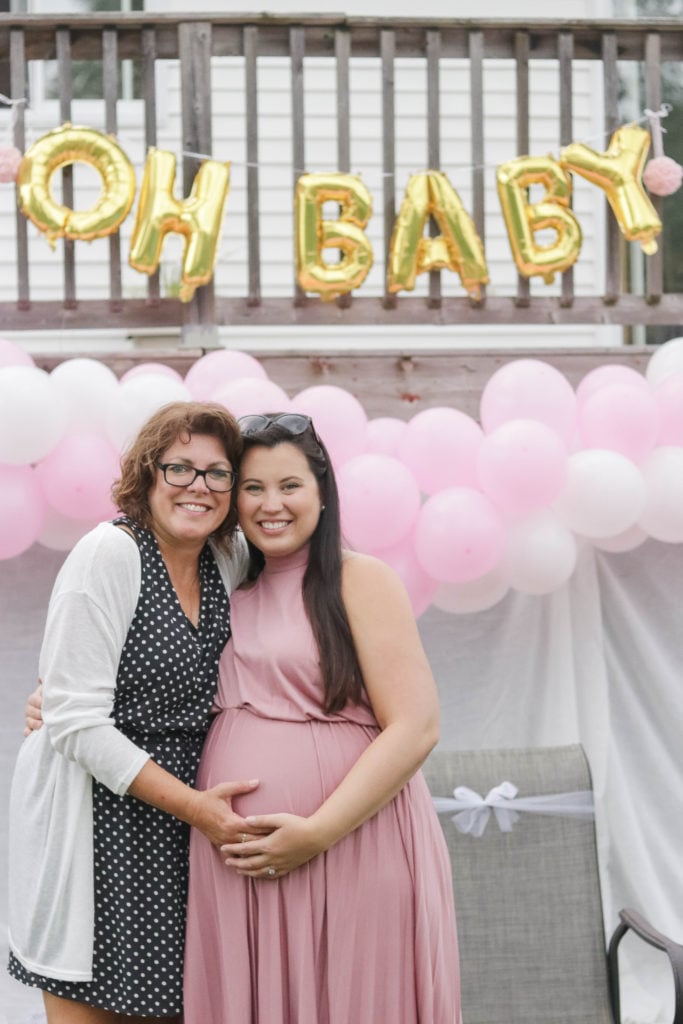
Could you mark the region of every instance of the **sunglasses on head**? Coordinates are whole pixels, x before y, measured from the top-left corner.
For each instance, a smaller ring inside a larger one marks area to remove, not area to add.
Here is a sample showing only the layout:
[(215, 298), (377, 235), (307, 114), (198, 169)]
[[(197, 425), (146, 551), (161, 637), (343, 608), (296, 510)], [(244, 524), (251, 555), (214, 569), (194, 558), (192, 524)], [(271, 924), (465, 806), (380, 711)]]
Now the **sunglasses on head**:
[(278, 425), (293, 436), (298, 436), (311, 429), (315, 440), (319, 441), (310, 417), (306, 415), (297, 413), (281, 413), (272, 415), (262, 414), (245, 415), (238, 420), (238, 425), (243, 436), (247, 437), (265, 430), (274, 425)]

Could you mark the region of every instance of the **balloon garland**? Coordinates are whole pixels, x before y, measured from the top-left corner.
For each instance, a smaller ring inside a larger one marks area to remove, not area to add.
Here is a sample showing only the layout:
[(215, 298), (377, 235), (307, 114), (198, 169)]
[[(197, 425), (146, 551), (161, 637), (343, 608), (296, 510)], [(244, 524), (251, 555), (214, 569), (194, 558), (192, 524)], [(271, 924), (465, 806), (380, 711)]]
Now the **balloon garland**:
[(480, 423), (456, 409), (440, 407), (420, 411), (406, 423), (390, 416), (369, 420), (359, 400), (339, 386), (312, 386), (290, 397), (250, 354), (220, 349), (197, 360), (183, 379), (170, 367), (142, 363), (119, 379), (98, 359), (70, 358), (47, 374), (16, 344), (0, 338), (0, 476), (4, 498), (0, 511), (0, 559), (15, 558), (35, 543), (66, 551), (96, 522), (113, 514), (109, 493), (118, 470), (119, 455), (144, 420), (163, 403), (180, 399), (211, 399), (224, 403), (236, 416), (279, 408), (308, 413), (328, 446), (338, 474), (344, 532), (350, 545), (386, 560), (402, 577), (418, 615), (431, 604), (455, 614), (490, 608), (510, 590), (541, 595), (560, 588), (572, 576), (581, 544), (613, 552), (632, 550), (649, 537), (669, 543), (683, 543), (683, 336), (655, 349), (644, 375), (621, 365), (605, 364), (586, 374), (575, 391), (561, 372), (539, 359), (512, 359), (491, 376), (481, 394)]

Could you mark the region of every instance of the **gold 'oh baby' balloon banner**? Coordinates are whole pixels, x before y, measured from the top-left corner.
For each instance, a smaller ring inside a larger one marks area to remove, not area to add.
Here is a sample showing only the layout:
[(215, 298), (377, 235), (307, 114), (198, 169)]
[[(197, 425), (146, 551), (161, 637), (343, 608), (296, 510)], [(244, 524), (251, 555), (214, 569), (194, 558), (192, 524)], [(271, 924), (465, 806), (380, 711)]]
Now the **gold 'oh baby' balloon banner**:
[[(643, 186), (642, 173), (650, 145), (650, 132), (634, 124), (616, 130), (605, 153), (596, 151), (579, 142), (562, 149), (559, 158), (522, 156), (497, 167), (497, 188), (513, 256), (519, 273), (526, 277), (541, 276), (547, 284), (577, 261), (582, 241), (581, 227), (570, 207), (573, 172), (604, 190), (623, 235), (649, 254), (656, 252), (662, 224)], [(20, 209), (44, 233), (52, 248), (59, 237), (87, 241), (115, 233), (132, 208), (136, 187), (134, 167), (115, 139), (94, 129), (65, 124), (40, 137), (24, 155), (17, 179)], [(158, 269), (164, 237), (170, 232), (184, 235), (180, 298), (189, 302), (198, 286), (208, 283), (214, 272), (230, 178), (230, 164), (207, 159), (201, 163), (189, 197), (178, 200), (174, 194), (176, 162), (172, 153), (152, 147), (146, 158), (128, 260), (133, 269), (150, 275)], [(373, 248), (364, 230), (372, 214), (372, 197), (358, 175), (332, 172), (301, 175), (295, 190), (295, 249), (299, 287), (328, 301), (360, 287), (373, 264)], [(484, 247), (471, 218), (444, 172), (430, 170), (410, 176), (393, 231), (387, 267), (387, 288), (394, 293), (413, 290), (418, 275), (442, 268), (457, 272), (467, 293), (475, 299), (489, 279)], [(103, 182), (97, 203), (80, 212), (56, 202), (49, 184), (58, 168), (84, 161), (98, 172)], [(546, 191), (541, 201), (530, 203), (529, 188), (541, 185)], [(338, 204), (337, 219), (327, 219), (322, 208), (331, 201)], [(537, 233), (552, 228), (555, 238), (548, 244), (539, 244)], [(425, 228), (431, 217), (441, 233), (425, 238)], [(325, 262), (324, 251), (332, 249), (340, 253), (337, 263)]]

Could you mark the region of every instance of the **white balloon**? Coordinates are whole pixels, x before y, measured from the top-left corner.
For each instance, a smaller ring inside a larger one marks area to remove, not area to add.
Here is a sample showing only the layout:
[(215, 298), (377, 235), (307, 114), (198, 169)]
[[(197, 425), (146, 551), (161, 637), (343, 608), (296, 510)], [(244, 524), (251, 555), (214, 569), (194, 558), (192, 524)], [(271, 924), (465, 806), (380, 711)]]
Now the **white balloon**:
[(633, 550), (640, 546), (647, 538), (647, 533), (638, 525), (636, 525), (613, 537), (594, 539), (593, 542), (594, 547), (605, 552), (616, 553), (621, 553)]
[(67, 418), (66, 407), (63, 397), (53, 385), (49, 375), (43, 370), (33, 366), (14, 365), (0, 368), (0, 463), (19, 464), (33, 463), (47, 455), (63, 436)]
[(435, 606), (444, 611), (457, 614), (475, 613), (489, 609), (503, 599), (509, 590), (509, 583), (498, 566), (495, 569), (477, 579), (457, 583), (449, 582), (439, 584), (432, 601)]
[(68, 415), (67, 432), (104, 430), (110, 405), (116, 394), (118, 387), (117, 377), (111, 369), (99, 360), (88, 358), (75, 358), (66, 360), (54, 368), (51, 374), (52, 383), (64, 398)]
[(558, 515), (567, 527), (588, 538), (601, 538), (619, 535), (637, 522), (645, 504), (645, 481), (639, 468), (622, 454), (602, 449), (587, 449), (572, 454), (568, 461), (567, 481), (563, 490), (553, 506)]
[(170, 402), (191, 400), (190, 392), (184, 384), (166, 375), (156, 375), (151, 373), (130, 378), (119, 386), (108, 410), (106, 425), (106, 431), (109, 438), (120, 451), (131, 442), (144, 423), (159, 409)]
[(653, 387), (659, 384), (672, 373), (683, 370), (683, 337), (679, 337), (670, 340), (656, 347), (648, 362), (645, 372), (646, 378)]
[(675, 543), (683, 542), (683, 449), (676, 446), (664, 446), (654, 450), (641, 466), (646, 486), (646, 496), (645, 505), (638, 523), (648, 535), (660, 541)]
[(50, 549), (60, 551), (69, 551), (81, 537), (95, 526), (95, 522), (91, 523), (64, 516), (48, 504), (45, 513), (45, 518), (42, 529), (37, 538), (38, 543)]
[(540, 595), (557, 590), (567, 582), (575, 569), (577, 556), (577, 542), (570, 530), (549, 510), (543, 510), (510, 528), (503, 564), (510, 586), (522, 593)]

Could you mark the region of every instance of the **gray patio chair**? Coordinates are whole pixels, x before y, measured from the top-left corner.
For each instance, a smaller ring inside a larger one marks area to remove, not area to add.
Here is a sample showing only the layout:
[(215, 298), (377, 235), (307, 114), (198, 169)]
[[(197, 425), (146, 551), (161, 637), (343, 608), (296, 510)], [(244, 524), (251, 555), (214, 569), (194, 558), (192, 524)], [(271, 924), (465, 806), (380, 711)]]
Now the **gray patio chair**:
[[(463, 1020), (468, 1024), (613, 1024), (620, 1020), (617, 954), (619, 942), (628, 929), (668, 955), (674, 974), (675, 998), (674, 1024), (683, 1024), (683, 947), (661, 935), (633, 911), (625, 910), (606, 952), (597, 863), (594, 821), (589, 817), (552, 816), (521, 810), (510, 831), (500, 831), (496, 813), (483, 808), (465, 810), (459, 824), (479, 830), (489, 814), (482, 836), (460, 832), (453, 822), (453, 805), (439, 815), (450, 852), (461, 953)], [(583, 793), (592, 789), (588, 765), (582, 747), (576, 745), (550, 748), (470, 751), (434, 751), (424, 768), (433, 797), (452, 799), (456, 787), (465, 786), (483, 798), (506, 780), (518, 787), (517, 799), (554, 794)], [(515, 808), (504, 796), (493, 802)], [(502, 812), (503, 827), (511, 825)], [(471, 793), (463, 803), (473, 803)]]

